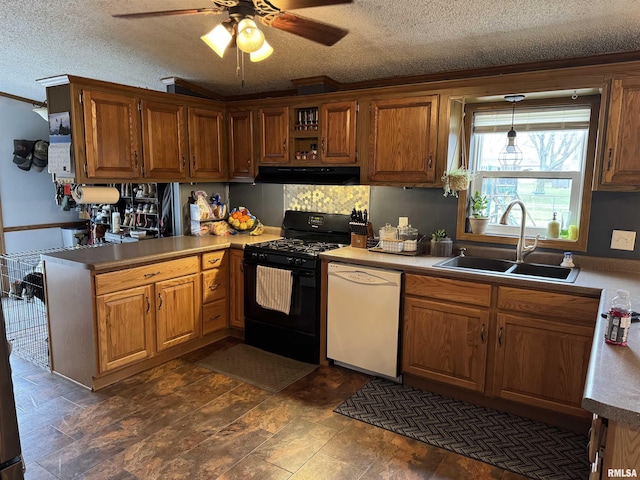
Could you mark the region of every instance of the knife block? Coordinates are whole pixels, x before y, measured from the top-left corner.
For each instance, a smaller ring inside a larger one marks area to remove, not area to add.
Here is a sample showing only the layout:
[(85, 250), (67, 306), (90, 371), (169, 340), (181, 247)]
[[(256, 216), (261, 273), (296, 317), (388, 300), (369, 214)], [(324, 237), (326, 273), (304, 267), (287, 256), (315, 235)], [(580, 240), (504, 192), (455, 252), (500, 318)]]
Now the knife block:
[(366, 248), (367, 246), (367, 235), (358, 234), (352, 232), (351, 235), (351, 246), (357, 248)]

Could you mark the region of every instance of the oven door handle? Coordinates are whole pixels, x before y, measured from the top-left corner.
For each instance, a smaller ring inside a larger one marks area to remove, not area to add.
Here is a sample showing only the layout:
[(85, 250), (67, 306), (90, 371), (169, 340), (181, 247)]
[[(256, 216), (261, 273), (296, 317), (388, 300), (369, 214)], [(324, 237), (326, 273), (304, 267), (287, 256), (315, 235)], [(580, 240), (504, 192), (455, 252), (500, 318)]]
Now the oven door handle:
[(276, 265), (266, 265), (259, 263), (248, 262), (245, 260), (243, 260), (242, 265), (244, 268), (251, 267), (255, 267), (260, 265), (283, 270), (287, 270), (291, 271), (293, 276), (304, 277), (315, 277), (315, 272), (311, 271), (302, 271), (294, 269), (288, 268), (282, 268)]

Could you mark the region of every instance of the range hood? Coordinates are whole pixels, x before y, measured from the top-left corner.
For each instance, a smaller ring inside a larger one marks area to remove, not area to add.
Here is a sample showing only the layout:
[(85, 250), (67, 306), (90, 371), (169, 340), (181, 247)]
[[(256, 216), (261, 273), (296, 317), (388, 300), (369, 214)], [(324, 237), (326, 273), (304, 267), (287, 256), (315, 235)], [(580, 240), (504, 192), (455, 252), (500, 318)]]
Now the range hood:
[(356, 185), (360, 183), (360, 166), (355, 166), (351, 167), (329, 166), (315, 167), (317, 166), (258, 166), (258, 174), (255, 179), (256, 183), (304, 184), (325, 185)]

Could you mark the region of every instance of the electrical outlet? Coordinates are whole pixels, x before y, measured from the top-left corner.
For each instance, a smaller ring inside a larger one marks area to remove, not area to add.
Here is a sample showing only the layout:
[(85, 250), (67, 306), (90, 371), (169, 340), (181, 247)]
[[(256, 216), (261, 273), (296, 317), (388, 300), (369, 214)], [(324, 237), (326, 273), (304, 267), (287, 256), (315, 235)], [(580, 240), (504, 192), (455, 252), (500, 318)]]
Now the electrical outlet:
[(612, 234), (611, 243), (611, 249), (625, 250), (630, 251), (634, 250), (636, 235), (636, 231), (629, 231), (613, 230)]

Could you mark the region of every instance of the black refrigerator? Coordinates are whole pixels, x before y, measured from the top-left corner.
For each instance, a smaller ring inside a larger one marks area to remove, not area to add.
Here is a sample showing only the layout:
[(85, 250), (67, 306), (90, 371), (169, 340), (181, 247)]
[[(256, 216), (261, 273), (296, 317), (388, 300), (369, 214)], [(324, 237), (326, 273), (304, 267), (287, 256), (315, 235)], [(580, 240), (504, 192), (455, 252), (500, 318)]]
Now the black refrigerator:
[(6, 337), (6, 330), (2, 307), (0, 302), (0, 480), (22, 480), (24, 472), (18, 428), (14, 395), (9, 358), (9, 347)]

